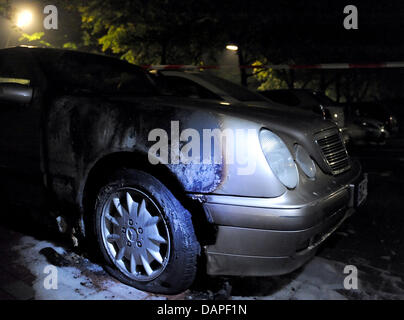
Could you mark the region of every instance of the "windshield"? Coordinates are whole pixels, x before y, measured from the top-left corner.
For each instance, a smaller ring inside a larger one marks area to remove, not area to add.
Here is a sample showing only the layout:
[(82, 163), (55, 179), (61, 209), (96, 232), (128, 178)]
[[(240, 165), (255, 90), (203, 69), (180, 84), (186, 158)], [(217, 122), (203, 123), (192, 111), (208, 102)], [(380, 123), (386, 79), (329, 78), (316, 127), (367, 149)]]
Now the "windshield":
[(264, 96), (277, 103), (283, 104), (289, 106), (298, 106), (301, 102), (299, 98), (291, 91), (275, 90), (272, 90), (268, 91), (263, 91), (262, 93)]
[(320, 103), (327, 105), (332, 105), (337, 103), (333, 101), (333, 100), (324, 94), (319, 92), (314, 92), (312, 93), (316, 96)]
[(259, 101), (266, 102), (267, 100), (260, 95), (240, 85), (235, 84), (227, 80), (214, 76), (206, 74), (200, 73), (202, 74), (198, 74), (198, 77), (212, 84), (230, 96), (238, 100), (243, 102), (252, 101)]
[(69, 91), (94, 92), (101, 94), (112, 94), (129, 95), (148, 96), (156, 94), (157, 90), (148, 75), (140, 68), (120, 60), (99, 55), (95, 55), (71, 51), (57, 55), (53, 54), (48, 56), (41, 54), (39, 58), (43, 61), (43, 67), (52, 87)]

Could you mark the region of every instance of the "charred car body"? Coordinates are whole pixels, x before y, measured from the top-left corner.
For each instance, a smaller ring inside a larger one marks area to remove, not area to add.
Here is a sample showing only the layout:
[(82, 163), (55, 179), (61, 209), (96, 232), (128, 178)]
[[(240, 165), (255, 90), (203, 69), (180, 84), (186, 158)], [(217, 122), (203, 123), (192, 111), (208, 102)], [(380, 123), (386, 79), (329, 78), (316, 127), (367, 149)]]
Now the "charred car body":
[[(314, 255), (318, 246), (343, 222), (366, 197), (366, 183), (358, 163), (349, 157), (335, 123), (307, 117), (303, 114), (287, 113), (274, 110), (163, 96), (159, 94), (146, 74), (139, 68), (116, 59), (83, 53), (58, 50), (26, 48), (0, 50), (0, 93), (1, 133), (0, 152), (1, 188), (4, 196), (29, 206), (46, 204), (50, 210), (63, 210), (65, 216), (77, 224), (85, 237), (94, 241), (95, 247), (105, 261), (105, 266), (115, 277), (128, 284), (151, 292), (174, 293), (186, 289), (194, 280), (199, 255), (205, 256), (207, 273), (211, 275), (243, 275), (266, 276), (283, 274), (295, 270)], [(250, 134), (233, 144), (237, 152), (246, 153), (254, 160), (253, 170), (243, 171), (249, 164), (228, 160), (229, 154), (220, 149), (229, 142), (218, 144), (210, 134), (213, 130), (223, 131), (248, 130)], [(208, 147), (201, 148), (203, 154), (217, 148), (220, 162), (177, 161), (189, 150), (184, 147), (193, 138), (205, 145), (204, 133), (209, 141)]]

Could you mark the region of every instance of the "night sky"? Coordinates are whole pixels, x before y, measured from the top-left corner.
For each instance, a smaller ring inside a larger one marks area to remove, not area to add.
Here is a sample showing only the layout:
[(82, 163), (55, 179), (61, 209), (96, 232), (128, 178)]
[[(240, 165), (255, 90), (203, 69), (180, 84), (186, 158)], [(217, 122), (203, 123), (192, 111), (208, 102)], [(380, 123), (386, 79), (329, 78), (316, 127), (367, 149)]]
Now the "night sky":
[[(363, 1), (230, 1), (213, 2), (209, 9), (213, 12), (219, 9), (224, 9), (228, 16), (229, 20), (236, 24), (245, 23), (266, 17), (265, 28), (260, 32), (261, 40), (267, 42), (270, 47), (283, 49), (283, 55), (291, 58), (309, 63), (332, 62), (340, 62), (395, 61), (404, 59), (404, 44), (403, 40), (404, 28), (404, 5), (402, 1), (377, 1), (373, 0)], [(46, 37), (54, 42), (65, 41), (66, 37), (73, 38), (78, 35), (80, 19), (72, 20), (72, 16), (63, 11), (59, 5), (60, 31), (46, 31)], [(343, 8), (349, 4), (357, 5), (359, 13), (359, 30), (344, 30), (343, 25)], [(29, 1), (29, 6), (35, 8), (35, 18), (36, 24), (26, 32), (43, 31), (41, 24), (41, 6), (42, 1)], [(0, 46), (4, 46), (5, 39), (8, 34), (7, 26), (0, 17)], [(11, 1), (20, 6), (28, 1)], [(239, 14), (248, 15), (248, 20), (244, 17), (239, 18)], [(246, 24), (246, 32), (251, 32)]]

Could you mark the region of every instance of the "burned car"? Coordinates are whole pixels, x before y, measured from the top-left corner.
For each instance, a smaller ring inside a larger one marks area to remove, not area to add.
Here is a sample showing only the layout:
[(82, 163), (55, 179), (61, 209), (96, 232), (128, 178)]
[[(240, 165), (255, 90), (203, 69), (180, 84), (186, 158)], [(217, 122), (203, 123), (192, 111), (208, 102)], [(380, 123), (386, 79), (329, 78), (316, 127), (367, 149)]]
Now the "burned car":
[(314, 255), (318, 247), (366, 198), (366, 180), (357, 161), (349, 157), (339, 131), (334, 123), (300, 114), (275, 109), (250, 107), (162, 95), (147, 74), (140, 68), (117, 59), (104, 56), (65, 50), (20, 47), (0, 50), (0, 157), (1, 189), (3, 198), (29, 208), (41, 208), (68, 221), (89, 243), (89, 247), (103, 259), (106, 270), (124, 283), (146, 291), (171, 294), (183, 291), (193, 283), (198, 267), (205, 267), (208, 275), (267, 276), (285, 274), (301, 266)]

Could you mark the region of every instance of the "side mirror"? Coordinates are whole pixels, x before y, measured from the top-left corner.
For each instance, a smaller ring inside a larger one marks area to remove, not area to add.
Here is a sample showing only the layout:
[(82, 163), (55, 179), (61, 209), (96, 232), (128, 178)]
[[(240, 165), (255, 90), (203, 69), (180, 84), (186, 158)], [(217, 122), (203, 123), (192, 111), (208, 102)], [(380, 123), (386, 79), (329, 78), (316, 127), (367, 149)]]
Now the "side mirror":
[(22, 104), (27, 104), (31, 102), (33, 95), (33, 88), (29, 87), (30, 86), (14, 83), (0, 83), (0, 102), (4, 102)]

